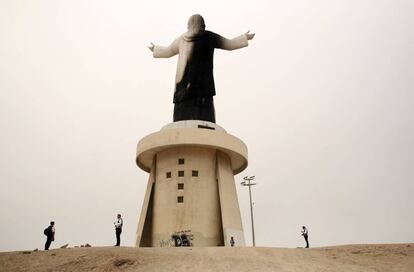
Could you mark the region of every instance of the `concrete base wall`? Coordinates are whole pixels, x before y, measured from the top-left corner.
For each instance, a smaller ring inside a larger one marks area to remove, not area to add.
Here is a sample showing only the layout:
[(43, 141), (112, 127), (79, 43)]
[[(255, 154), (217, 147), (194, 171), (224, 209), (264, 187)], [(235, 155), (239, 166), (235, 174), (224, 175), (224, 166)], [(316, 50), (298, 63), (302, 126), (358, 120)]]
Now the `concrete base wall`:
[[(196, 147), (178, 147), (162, 151), (157, 154), (156, 175), (156, 180), (154, 188), (154, 197), (152, 226), (152, 246), (161, 246), (170, 240), (173, 235), (179, 235), (183, 234), (189, 237), (191, 245), (196, 246), (218, 246), (223, 245), (218, 187), (215, 174), (215, 150), (211, 149)], [(178, 202), (178, 197), (182, 197), (182, 202)], [(179, 164), (179, 160), (183, 160), (184, 164)], [(167, 177), (168, 172), (171, 176)], [(182, 172), (182, 176), (178, 175)]]
[[(137, 163), (145, 170), (150, 169), (150, 175), (137, 231), (137, 246), (158, 247), (191, 246), (199, 247), (210, 246), (230, 246), (229, 241), (232, 236), (236, 242), (236, 246), (244, 246), (244, 238), (234, 180), (234, 172), (247, 167), (247, 149), (241, 141), (222, 130), (216, 131), (194, 128), (194, 122), (191, 128), (186, 127), (168, 126), (156, 134), (143, 139), (138, 145)], [(211, 141), (217, 141), (217, 146), (211, 144), (205, 145), (204, 136)], [(236, 162), (237, 166), (233, 167), (232, 162)], [(152, 157), (152, 164), (147, 164)], [(226, 142), (230, 143), (226, 148)]]

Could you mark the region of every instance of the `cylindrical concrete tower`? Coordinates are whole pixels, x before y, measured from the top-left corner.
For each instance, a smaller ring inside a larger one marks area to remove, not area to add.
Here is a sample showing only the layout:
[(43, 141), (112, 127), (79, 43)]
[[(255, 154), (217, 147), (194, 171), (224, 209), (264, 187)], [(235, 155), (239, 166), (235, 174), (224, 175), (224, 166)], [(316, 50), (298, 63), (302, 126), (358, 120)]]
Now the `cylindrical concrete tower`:
[(234, 175), (247, 168), (247, 147), (241, 140), (229, 134), (222, 128), (216, 124), (204, 121), (189, 120), (171, 123), (157, 132), (144, 137), (138, 144), (136, 161), (139, 167), (150, 174), (141, 214), (138, 225), (136, 245), (142, 247), (205, 246), (229, 246), (232, 236), (236, 246), (245, 246), (244, 238), (234, 179)]

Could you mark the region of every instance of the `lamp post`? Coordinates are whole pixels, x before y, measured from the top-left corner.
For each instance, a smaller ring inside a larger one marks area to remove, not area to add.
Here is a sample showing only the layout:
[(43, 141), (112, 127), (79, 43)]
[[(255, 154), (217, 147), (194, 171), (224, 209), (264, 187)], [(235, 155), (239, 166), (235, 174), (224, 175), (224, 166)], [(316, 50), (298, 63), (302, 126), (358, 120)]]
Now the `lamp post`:
[(251, 176), (249, 177), (247, 176), (243, 178), (245, 180), (240, 184), (243, 186), (248, 186), (249, 191), (250, 205), (251, 218), (252, 232), (252, 239), (253, 247), (255, 247), (255, 240), (254, 225), (253, 212), (252, 201), (251, 190), (251, 186), (256, 185), (256, 183), (253, 183), (250, 181), (254, 180), (255, 176)]

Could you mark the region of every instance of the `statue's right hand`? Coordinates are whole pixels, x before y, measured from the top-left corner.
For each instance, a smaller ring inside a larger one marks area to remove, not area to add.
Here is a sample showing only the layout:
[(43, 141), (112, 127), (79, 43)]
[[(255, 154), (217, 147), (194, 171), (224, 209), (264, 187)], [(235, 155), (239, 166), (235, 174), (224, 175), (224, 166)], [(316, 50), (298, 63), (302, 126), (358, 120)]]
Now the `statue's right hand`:
[(151, 41), (151, 45), (149, 46), (148, 47), (151, 52), (153, 52), (155, 46)]
[(252, 40), (254, 38), (255, 34), (255, 33), (250, 34), (250, 30), (245, 33), (246, 37), (248, 40)]

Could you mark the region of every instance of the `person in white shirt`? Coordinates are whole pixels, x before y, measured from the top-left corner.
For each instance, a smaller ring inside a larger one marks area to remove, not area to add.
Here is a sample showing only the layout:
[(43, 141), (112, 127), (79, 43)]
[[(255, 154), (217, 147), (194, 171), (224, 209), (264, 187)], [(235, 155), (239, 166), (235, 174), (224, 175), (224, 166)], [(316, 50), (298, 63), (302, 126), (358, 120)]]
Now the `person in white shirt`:
[(120, 246), (120, 237), (122, 232), (123, 220), (121, 217), (121, 214), (118, 214), (117, 216), (117, 220), (114, 222), (116, 235), (116, 239), (117, 241), (115, 246)]
[(302, 235), (304, 238), (306, 243), (306, 247), (304, 248), (309, 248), (308, 235), (308, 231), (306, 227), (304, 226), (302, 226), (303, 231), (302, 229), (301, 233), (302, 231)]

